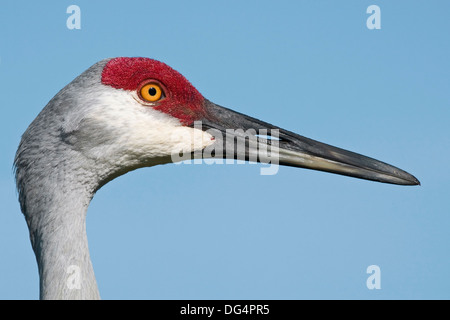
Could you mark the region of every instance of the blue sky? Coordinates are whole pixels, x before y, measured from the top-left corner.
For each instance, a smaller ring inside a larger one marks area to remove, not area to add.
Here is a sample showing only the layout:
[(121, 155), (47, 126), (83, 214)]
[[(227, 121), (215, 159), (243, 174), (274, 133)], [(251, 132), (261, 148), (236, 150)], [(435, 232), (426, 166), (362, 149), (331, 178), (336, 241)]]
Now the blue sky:
[[(450, 4), (445, 1), (227, 1), (59, 1), (47, 2), (3, 1), (0, 7), (0, 126), (2, 155), (0, 159), (0, 299), (38, 299), (38, 273), (25, 222), (18, 205), (12, 170), (12, 161), (22, 133), (47, 102), (70, 81), (98, 60), (118, 56), (144, 56), (162, 60), (185, 75), (204, 96), (212, 101), (314, 139), (364, 154), (397, 166), (415, 175), (423, 185), (419, 187), (393, 186), (308, 170), (283, 167), (273, 176), (260, 176), (260, 165), (168, 165), (137, 170), (114, 180), (98, 191), (88, 210), (87, 227), (90, 250), (102, 298), (111, 299), (450, 299), (450, 216), (448, 159), (450, 155), (450, 45), (448, 15)], [(74, 3), (81, 8), (81, 30), (68, 30), (66, 8)], [(366, 7), (377, 4), (381, 10), (381, 30), (368, 30)], [(381, 290), (369, 290), (366, 285), (369, 265), (378, 265), (381, 271)]]

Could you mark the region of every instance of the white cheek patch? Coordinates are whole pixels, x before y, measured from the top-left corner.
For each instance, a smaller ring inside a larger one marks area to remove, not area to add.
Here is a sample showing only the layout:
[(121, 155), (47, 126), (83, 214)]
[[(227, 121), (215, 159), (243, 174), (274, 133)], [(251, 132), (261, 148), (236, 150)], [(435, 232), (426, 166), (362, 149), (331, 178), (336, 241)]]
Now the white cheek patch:
[[(108, 90), (108, 94), (100, 97), (98, 107), (89, 114), (89, 119), (99, 123), (98, 128), (105, 131), (103, 135), (109, 135), (113, 138), (107, 144), (100, 147), (106, 161), (123, 165), (140, 163), (145, 162), (152, 158), (170, 156), (181, 153), (189, 153), (201, 150), (210, 145), (214, 142), (213, 137), (208, 133), (198, 129), (184, 126), (176, 118), (153, 109), (151, 106), (144, 106), (136, 100), (132, 93), (118, 89)], [(98, 149), (96, 153), (96, 157), (100, 156)]]
[(181, 153), (188, 153), (202, 150), (213, 143), (214, 143), (214, 139), (212, 135), (208, 133), (198, 129), (187, 127), (182, 126), (173, 128), (170, 137), (170, 143), (173, 147), (171, 154)]

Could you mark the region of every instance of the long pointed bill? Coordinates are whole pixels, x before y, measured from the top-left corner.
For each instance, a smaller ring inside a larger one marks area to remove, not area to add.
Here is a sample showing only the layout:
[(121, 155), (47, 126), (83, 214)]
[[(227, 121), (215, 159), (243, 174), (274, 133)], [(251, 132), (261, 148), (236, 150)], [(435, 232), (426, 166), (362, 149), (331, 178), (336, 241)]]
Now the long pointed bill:
[(267, 163), (269, 162), (277, 164), (323, 171), (364, 179), (387, 183), (403, 185), (419, 185), (420, 183), (414, 176), (400, 169), (380, 161), (352, 152), (319, 142), (299, 135), (226, 108), (217, 105), (205, 99), (206, 116), (201, 121), (201, 128), (214, 136), (216, 140), (214, 144), (203, 151), (202, 157), (220, 157)]

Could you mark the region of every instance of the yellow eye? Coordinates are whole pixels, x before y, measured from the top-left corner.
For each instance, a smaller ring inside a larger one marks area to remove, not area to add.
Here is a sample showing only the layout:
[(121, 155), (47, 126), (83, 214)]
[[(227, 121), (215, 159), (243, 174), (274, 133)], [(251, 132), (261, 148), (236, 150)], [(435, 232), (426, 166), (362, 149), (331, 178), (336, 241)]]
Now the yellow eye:
[(143, 99), (149, 102), (155, 102), (159, 100), (164, 97), (162, 89), (158, 84), (153, 83), (149, 83), (145, 85), (140, 89), (140, 94)]

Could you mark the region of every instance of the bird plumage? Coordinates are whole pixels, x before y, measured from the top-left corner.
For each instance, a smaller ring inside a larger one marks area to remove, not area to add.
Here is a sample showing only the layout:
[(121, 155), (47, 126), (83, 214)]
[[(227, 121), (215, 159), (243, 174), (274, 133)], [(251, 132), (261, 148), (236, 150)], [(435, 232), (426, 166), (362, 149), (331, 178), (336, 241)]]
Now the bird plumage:
[[(29, 228), (32, 245), (37, 257), (41, 282), (41, 298), (94, 298), (98, 297), (87, 245), (85, 226), (86, 211), (90, 201), (97, 190), (107, 182), (124, 173), (141, 167), (170, 162), (170, 155), (174, 147), (191, 150), (191, 141), (184, 141), (184, 137), (194, 129), (182, 126), (178, 120), (158, 111), (148, 108), (143, 108), (136, 100), (132, 93), (126, 94), (121, 90), (103, 84), (101, 80), (102, 71), (110, 59), (95, 64), (60, 91), (47, 105), (30, 125), (22, 137), (15, 160), (15, 171), (20, 203)], [(86, 290), (71, 290), (66, 286), (67, 272), (70, 265), (77, 265), (81, 267)], [(53, 289), (57, 283), (58, 289)]]
[[(54, 96), (23, 134), (14, 162), (19, 201), (29, 229), (32, 246), (36, 256), (40, 279), (40, 298), (45, 299), (98, 299), (99, 294), (89, 253), (86, 231), (86, 215), (89, 204), (96, 191), (109, 181), (127, 172), (138, 168), (173, 162), (173, 154), (183, 152), (190, 154), (218, 144), (226, 126), (233, 126), (245, 129), (255, 127), (281, 130), (280, 148), (281, 164), (304, 167), (385, 182), (403, 184), (418, 184), (418, 180), (404, 171), (373, 159), (313, 141), (249, 117), (215, 105), (207, 100), (179, 73), (163, 63), (147, 58), (114, 58), (103, 60), (95, 64), (75, 79)], [(161, 87), (164, 94), (160, 100), (153, 102), (146, 101), (138, 91), (149, 81)], [(80, 273), (80, 287), (75, 288), (68, 283), (74, 265)], [(234, 156), (247, 159), (252, 150), (248, 146), (240, 154), (233, 147)], [(203, 127), (198, 128), (192, 124), (196, 121), (204, 121)], [(260, 139), (256, 145), (271, 143)], [(234, 140), (243, 138), (235, 133)]]

